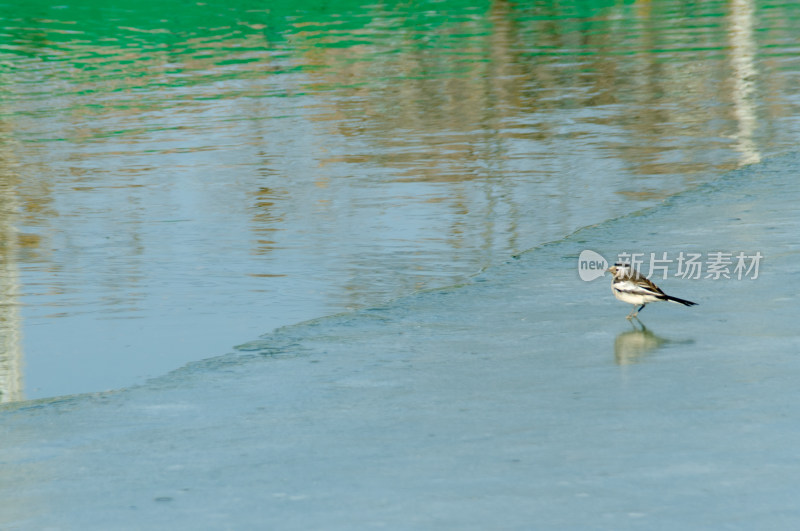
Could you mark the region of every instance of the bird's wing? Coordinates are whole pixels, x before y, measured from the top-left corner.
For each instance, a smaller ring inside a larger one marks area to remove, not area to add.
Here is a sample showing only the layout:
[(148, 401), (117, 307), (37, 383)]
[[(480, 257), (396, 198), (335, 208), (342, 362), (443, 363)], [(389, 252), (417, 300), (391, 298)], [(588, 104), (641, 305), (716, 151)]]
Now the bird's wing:
[(642, 290), (647, 291), (654, 295), (666, 297), (666, 294), (657, 286), (637, 270), (632, 268), (624, 280), (628, 280), (637, 284)]
[(650, 295), (657, 298), (666, 298), (666, 296), (657, 286), (647, 279), (643, 277), (635, 280), (628, 279), (619, 281), (615, 284), (615, 288), (620, 291), (633, 294), (646, 295)]
[(651, 292), (655, 295), (660, 295), (666, 297), (666, 295), (661, 289), (648, 279), (644, 276), (640, 276), (640, 277), (637, 281), (642, 288)]

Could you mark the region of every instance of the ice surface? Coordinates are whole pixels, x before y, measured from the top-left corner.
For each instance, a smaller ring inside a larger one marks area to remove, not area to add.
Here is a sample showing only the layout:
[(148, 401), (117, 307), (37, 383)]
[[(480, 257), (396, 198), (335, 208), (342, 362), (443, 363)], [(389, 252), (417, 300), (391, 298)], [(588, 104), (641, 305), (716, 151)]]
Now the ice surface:
[[(3, 529), (434, 529), (788, 529), (800, 522), (797, 449), (800, 445), (800, 371), (797, 292), (800, 183), (795, 176), (800, 157), (792, 154), (745, 168), (648, 210), (585, 229), (488, 270), (465, 285), (414, 294), (382, 307), (328, 317), (283, 329), (240, 347), (235, 353), (192, 364), (138, 387), (105, 394), (67, 397), (6, 406), (2, 411), (0, 525)], [(759, 252), (764, 256), (757, 280), (670, 279), (657, 281), (666, 292), (700, 303), (692, 308), (666, 303), (649, 305), (641, 314), (644, 330), (623, 318), (631, 308), (613, 299), (607, 278), (588, 283), (578, 278), (577, 257), (587, 247), (610, 257), (621, 251)]]

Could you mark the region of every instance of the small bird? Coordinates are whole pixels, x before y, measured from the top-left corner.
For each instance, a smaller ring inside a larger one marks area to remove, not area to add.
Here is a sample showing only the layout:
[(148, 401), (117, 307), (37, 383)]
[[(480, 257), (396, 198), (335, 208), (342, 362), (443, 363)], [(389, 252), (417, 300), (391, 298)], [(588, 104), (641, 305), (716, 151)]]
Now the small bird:
[(611, 287), (614, 295), (619, 301), (635, 305), (633, 310), (626, 319), (632, 319), (649, 303), (659, 301), (669, 301), (678, 303), (688, 306), (696, 305), (697, 303), (667, 295), (651, 281), (642, 275), (628, 264), (618, 263), (606, 270), (613, 275)]

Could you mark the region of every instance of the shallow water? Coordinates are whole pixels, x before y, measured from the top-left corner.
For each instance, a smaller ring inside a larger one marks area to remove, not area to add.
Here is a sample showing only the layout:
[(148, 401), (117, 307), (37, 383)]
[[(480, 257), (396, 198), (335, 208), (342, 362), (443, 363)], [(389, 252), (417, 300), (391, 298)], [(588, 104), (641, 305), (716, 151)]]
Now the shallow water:
[[(749, 166), (650, 209), (591, 227), (486, 270), (464, 285), (413, 294), (385, 305), (287, 327), (241, 346), (238, 353), (194, 363), (141, 386), (118, 392), (29, 402), (1, 413), (5, 432), (0, 444), (5, 480), (0, 487), (0, 511), (5, 528), (168, 529), (177, 523), (192, 528), (350, 529), (354, 527), (501, 529), (625, 529), (792, 528), (800, 519), (797, 506), (798, 362), (797, 304), (785, 288), (797, 281), (799, 183), (794, 174), (800, 158), (794, 154)], [(758, 278), (682, 279), (673, 275), (660, 283), (666, 292), (698, 301), (694, 308), (664, 303), (649, 305), (635, 324), (623, 319), (628, 308), (611, 297), (608, 278), (585, 282), (578, 275), (578, 254), (587, 247), (605, 254), (629, 246), (672, 253), (701, 250), (761, 252)]]
[(117, 388), (141, 382), (192, 361), (217, 355), (277, 327), (343, 311), (373, 306), (418, 290), (457, 284), (519, 252), (585, 227), (651, 205), (733, 168), (797, 146), (798, 11), (793, 5), (746, 2), (687, 4), (538, 3), (528, 7), (501, 2), (437, 2), (406, 6), (342, 3), (333, 11), (316, 2), (271, 5), (269, 11), (241, 1), (174, 5), (145, 1), (107, 6), (88, 1), (0, 6), (4, 26), (0, 51), (0, 122), (2, 261), (5, 401)]

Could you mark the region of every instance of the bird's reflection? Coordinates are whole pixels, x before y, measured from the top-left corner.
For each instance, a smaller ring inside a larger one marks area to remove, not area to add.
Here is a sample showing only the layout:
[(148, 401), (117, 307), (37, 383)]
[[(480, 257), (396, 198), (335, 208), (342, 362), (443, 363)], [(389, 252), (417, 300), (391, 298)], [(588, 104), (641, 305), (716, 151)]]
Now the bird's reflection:
[(670, 341), (657, 335), (645, 327), (639, 319), (634, 317), (629, 321), (634, 330), (625, 331), (619, 334), (616, 338), (614, 344), (615, 362), (620, 365), (626, 365), (639, 362), (647, 354), (651, 353)]

